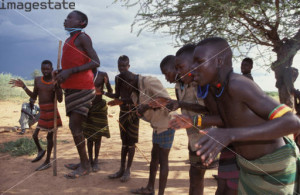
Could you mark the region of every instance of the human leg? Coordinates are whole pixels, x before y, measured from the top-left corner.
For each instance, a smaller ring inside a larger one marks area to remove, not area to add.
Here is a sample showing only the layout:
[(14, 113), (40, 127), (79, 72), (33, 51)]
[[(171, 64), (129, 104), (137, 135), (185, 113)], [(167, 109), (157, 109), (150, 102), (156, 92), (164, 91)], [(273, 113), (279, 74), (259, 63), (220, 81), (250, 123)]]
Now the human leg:
[(92, 140), (88, 139), (87, 138), (87, 142), (88, 154), (89, 160), (91, 167), (93, 164), (93, 145), (94, 145)]
[(170, 149), (163, 148), (159, 148), (159, 160), (160, 168), (159, 185), (159, 190), (158, 194), (161, 195), (165, 194), (164, 193), (167, 182), (168, 175), (169, 169), (168, 162), (168, 158), (170, 150)]
[(51, 165), (50, 161), (52, 149), (53, 147), (53, 132), (48, 132), (47, 137), (47, 155), (45, 161), (41, 166), (36, 169), (36, 171), (39, 171), (44, 170), (50, 167)]
[(111, 179), (119, 178), (122, 177), (123, 173), (124, 175), (125, 168), (126, 158), (128, 151), (128, 146), (124, 145), (122, 145), (121, 154), (121, 163), (119, 171), (118, 171), (115, 173), (108, 176)]
[(153, 145), (151, 153), (150, 170), (148, 182), (147, 186), (144, 189), (144, 187), (132, 190), (131, 193), (136, 194), (154, 194), (154, 188), (156, 175), (158, 167), (159, 161), (159, 153), (160, 149), (158, 144), (154, 144), (153, 142)]
[(74, 142), (77, 148), (78, 153), (80, 158), (80, 165), (75, 171), (71, 173), (66, 175), (67, 178), (75, 178), (78, 176), (86, 175), (89, 173), (90, 167), (89, 161), (86, 153), (85, 144), (85, 139), (83, 135), (82, 128), (82, 123), (85, 119), (85, 116), (76, 112), (71, 112), (69, 116), (70, 117), (69, 126), (71, 130), (73, 137)]
[(39, 135), (40, 128), (36, 128), (36, 129), (33, 134), (32, 137), (34, 141), (36, 146), (37, 146), (38, 152), (37, 157), (30, 162), (36, 162), (38, 161), (45, 155), (46, 151), (42, 149), (42, 148), (38, 139), (38, 133)]
[(95, 141), (95, 156), (92, 167), (93, 172), (96, 172), (100, 170), (99, 166), (98, 165), (98, 158), (100, 150), (101, 144), (101, 136), (99, 140)]
[(190, 167), (189, 174), (190, 178), (190, 182), (189, 195), (201, 195), (203, 194), (204, 186), (204, 176), (206, 169), (203, 169), (199, 167), (196, 167), (192, 165)]

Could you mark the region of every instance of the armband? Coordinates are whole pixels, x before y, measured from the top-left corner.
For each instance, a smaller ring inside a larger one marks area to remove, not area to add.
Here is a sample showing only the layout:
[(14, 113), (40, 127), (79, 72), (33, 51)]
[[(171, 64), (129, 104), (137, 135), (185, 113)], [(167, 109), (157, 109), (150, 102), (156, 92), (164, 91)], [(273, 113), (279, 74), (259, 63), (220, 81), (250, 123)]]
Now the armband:
[(276, 107), (276, 108), (271, 111), (268, 117), (269, 120), (274, 120), (272, 119), (278, 118), (282, 116), (288, 112), (292, 111), (292, 109), (286, 105), (284, 104), (280, 104), (280, 105)]

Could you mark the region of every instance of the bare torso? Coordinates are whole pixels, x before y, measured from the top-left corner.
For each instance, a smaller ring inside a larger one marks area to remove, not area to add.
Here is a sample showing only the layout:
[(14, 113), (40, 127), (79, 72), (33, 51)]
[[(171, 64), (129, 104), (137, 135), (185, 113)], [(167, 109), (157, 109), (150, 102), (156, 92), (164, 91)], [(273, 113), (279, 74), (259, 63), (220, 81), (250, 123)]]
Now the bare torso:
[(39, 104), (43, 104), (54, 103), (54, 99), (55, 91), (53, 82), (42, 81), (42, 77), (36, 77), (35, 79), (34, 88), (34, 92), (33, 90), (34, 96), (38, 96), (39, 100)]
[[(248, 100), (250, 99), (254, 101), (261, 101), (265, 98), (269, 98), (266, 94), (258, 94), (264, 98), (258, 97), (244, 99), (242, 95), (237, 95), (237, 93), (243, 93), (245, 92), (236, 90), (240, 84), (245, 82), (243, 76), (232, 73), (229, 79), (228, 86), (224, 90), (222, 94), (219, 98), (215, 98), (217, 101), (218, 109), (222, 118), (226, 128), (237, 128), (253, 126), (261, 124), (266, 122), (267, 118), (264, 116), (260, 116), (262, 113), (251, 106), (252, 102)], [(271, 153), (285, 144), (282, 138), (272, 140), (266, 141), (257, 141), (241, 142), (237, 142), (233, 143), (236, 152), (243, 156), (245, 158), (251, 160), (256, 159), (266, 154)], [(245, 87), (243, 90), (247, 90)], [(257, 91), (260, 92), (260, 90)]]

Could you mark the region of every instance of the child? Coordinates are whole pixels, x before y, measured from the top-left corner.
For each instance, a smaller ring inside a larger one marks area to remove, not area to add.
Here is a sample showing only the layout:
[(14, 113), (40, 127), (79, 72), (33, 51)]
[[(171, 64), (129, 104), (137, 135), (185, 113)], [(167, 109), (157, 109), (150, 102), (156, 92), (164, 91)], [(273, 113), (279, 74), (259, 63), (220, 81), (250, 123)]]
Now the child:
[[(134, 156), (135, 152), (135, 145), (138, 141), (139, 119), (136, 114), (133, 103), (130, 97), (131, 93), (129, 93), (127, 83), (120, 79), (118, 74), (115, 78), (115, 94), (107, 93), (105, 95), (111, 98), (115, 98), (114, 100), (109, 102), (108, 105), (112, 106), (116, 105), (120, 105), (119, 124), (121, 140), (122, 140), (121, 159), (121, 163), (119, 171), (115, 173), (108, 176), (111, 180), (112, 179), (120, 178), (120, 182), (127, 182), (130, 178), (130, 171)], [(121, 55), (118, 60), (118, 68), (120, 73), (124, 72), (128, 70), (130, 66), (129, 59), (126, 55)], [(126, 157), (128, 153), (128, 157), (127, 166), (125, 170)]]
[(88, 19), (86, 15), (79, 11), (72, 11), (67, 17), (64, 23), (65, 29), (70, 33), (70, 37), (65, 42), (63, 47), (62, 62), (61, 60), (62, 67), (62, 71), (56, 71), (56, 76), (55, 80), (59, 83), (64, 90), (65, 98), (66, 112), (69, 117), (69, 124), (78, 153), (80, 157), (80, 166), (74, 171), (65, 175), (66, 178), (73, 179), (90, 173), (90, 164), (86, 154), (85, 141), (83, 133), (82, 124), (85, 120), (92, 105), (92, 102), (95, 96), (94, 83), (93, 81), (94, 77), (92, 70), (100, 66), (100, 61), (92, 45), (92, 42), (89, 36), (81, 31), (82, 29), (86, 27), (88, 23)]
[[(87, 145), (88, 149), (89, 159), (93, 172), (99, 171), (98, 162), (98, 157), (100, 149), (102, 136), (105, 136), (106, 138), (110, 138), (109, 125), (108, 127), (107, 110), (106, 101), (102, 98), (102, 94), (107, 92), (103, 92), (104, 83), (109, 93), (113, 91), (109, 82), (108, 76), (106, 72), (97, 71), (95, 75), (94, 83), (96, 91), (96, 96), (92, 103), (92, 107), (89, 111), (87, 119), (83, 124), (83, 133), (87, 141)], [(65, 167), (75, 171), (80, 165), (80, 164), (66, 164)], [(93, 159), (93, 145), (95, 145), (95, 150), (94, 152), (95, 156)]]
[(200, 155), (205, 164), (210, 164), (218, 153), (229, 144), (232, 143), (237, 154), (237, 160), (240, 168), (240, 172), (238, 190), (240, 194), (287, 194), (300, 193), (295, 191), (297, 184), (297, 164), (299, 153), (294, 142), (281, 136), (299, 132), (300, 128), (300, 120), (290, 110), (287, 106), (281, 105), (273, 99), (268, 96), (252, 81), (241, 75), (232, 72), (232, 52), (226, 40), (216, 37), (199, 41), (194, 53), (194, 68), (197, 68), (194, 74), (194, 80), (202, 86), (209, 84), (215, 89), (214, 93), (220, 115), (224, 122), (226, 128), (212, 128), (204, 132), (206, 136), (201, 137), (197, 145), (198, 149), (197, 154)]
[[(19, 80), (11, 80), (10, 83), (15, 86), (22, 87), (29, 96), (33, 99), (39, 98), (40, 115), (37, 127), (33, 135), (33, 138), (38, 149), (38, 154), (36, 158), (31, 162), (36, 162), (40, 160), (44, 156), (45, 152), (41, 147), (38, 138), (38, 134), (41, 128), (42, 129), (48, 130), (47, 139), (47, 156), (45, 162), (35, 170), (38, 171), (45, 170), (51, 166), (50, 159), (53, 146), (53, 139), (54, 117), (54, 100), (55, 92), (57, 95), (57, 100), (62, 103), (62, 90), (57, 86), (59, 85), (54, 84), (52, 77), (52, 70), (53, 72), (52, 62), (48, 60), (44, 60), (41, 65), (41, 71), (43, 75), (42, 77), (36, 77), (34, 81), (34, 87), (33, 92), (29, 90), (26, 86), (23, 81)], [(63, 126), (57, 109), (57, 127)]]
[(253, 67), (253, 60), (250, 58), (244, 58), (241, 64), (241, 71), (243, 75), (244, 76), (252, 80), (253, 80), (253, 78), (251, 72), (251, 71)]
[(153, 130), (153, 135), (152, 140), (153, 144), (151, 156), (149, 179), (148, 183), (146, 188), (141, 188), (131, 191), (132, 193), (137, 194), (154, 194), (154, 186), (157, 169), (159, 163), (160, 167), (159, 186), (159, 190), (158, 194), (160, 195), (164, 194), (164, 191), (166, 186), (168, 174), (168, 158), (170, 150), (172, 146), (175, 131), (168, 128), (169, 117), (170, 117), (168, 109), (152, 109), (148, 106), (148, 102), (153, 98), (157, 97), (170, 98), (167, 92), (159, 80), (154, 77), (137, 75), (136, 75), (128, 71), (127, 72), (123, 72), (119, 75), (120, 79), (124, 80), (127, 84), (127, 91), (131, 94), (131, 98), (134, 103), (138, 106), (137, 114), (141, 117), (146, 121), (150, 123)]

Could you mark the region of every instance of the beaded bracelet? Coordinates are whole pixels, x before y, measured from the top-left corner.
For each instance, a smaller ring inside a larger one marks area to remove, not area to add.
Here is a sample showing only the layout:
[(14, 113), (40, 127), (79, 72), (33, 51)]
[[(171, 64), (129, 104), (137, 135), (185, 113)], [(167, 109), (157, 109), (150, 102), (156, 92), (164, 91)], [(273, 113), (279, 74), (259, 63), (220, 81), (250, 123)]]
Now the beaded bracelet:
[(197, 127), (201, 127), (202, 125), (202, 123), (203, 115), (197, 115), (193, 117), (193, 125)]

